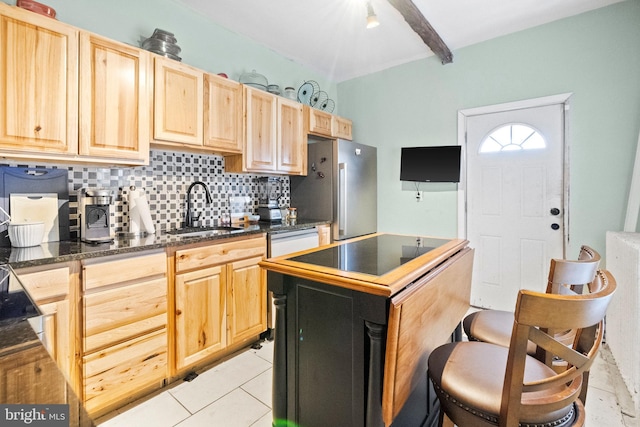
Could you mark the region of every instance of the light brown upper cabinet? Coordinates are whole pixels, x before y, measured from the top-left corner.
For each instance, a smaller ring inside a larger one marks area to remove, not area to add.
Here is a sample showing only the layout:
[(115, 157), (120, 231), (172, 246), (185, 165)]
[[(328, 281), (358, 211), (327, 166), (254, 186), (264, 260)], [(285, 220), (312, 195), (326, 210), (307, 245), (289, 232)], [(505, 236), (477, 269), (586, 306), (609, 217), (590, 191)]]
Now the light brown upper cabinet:
[(148, 163), (149, 153), (149, 109), (150, 87), (148, 81), (150, 77), (150, 53), (92, 34), (82, 32), (80, 36), (80, 155), (138, 160), (142, 163)]
[(244, 128), (245, 137), (243, 155), (225, 156), (225, 171), (234, 173), (251, 172), (296, 175), (306, 175), (306, 137), (304, 131), (304, 117), (302, 104), (282, 98), (261, 90), (244, 86), (244, 109), (245, 113)]
[(331, 114), (324, 111), (318, 110), (306, 105), (304, 106), (305, 120), (308, 125), (307, 131), (309, 134), (328, 137), (332, 137), (333, 133), (332, 129), (333, 123)]
[(333, 136), (341, 139), (352, 140), (352, 121), (348, 119), (334, 115), (332, 116), (333, 126)]
[(276, 127), (277, 105), (277, 100), (276, 96), (264, 91), (244, 86), (245, 126), (245, 140), (243, 156), (244, 160), (238, 169), (235, 164), (230, 170), (231, 164), (227, 165), (227, 172), (272, 172), (276, 170), (276, 141), (277, 131)]
[(0, 147), (6, 157), (60, 161), (80, 161), (86, 163), (112, 163), (139, 165), (148, 163), (148, 59), (144, 51), (88, 33), (50, 18), (19, 8), (0, 3), (0, 118)]
[(243, 132), (243, 102), (242, 87), (240, 83), (217, 76), (160, 56), (154, 55), (154, 59), (153, 136), (152, 145), (159, 146), (177, 147), (194, 151), (222, 154), (242, 154)]
[(202, 147), (203, 143), (203, 110), (204, 106), (203, 87), (204, 75), (202, 71), (168, 58), (154, 55), (155, 66), (154, 71), (154, 90), (153, 139), (157, 141), (163, 141), (191, 146)]
[(204, 79), (204, 146), (220, 153), (242, 153), (243, 139), (242, 133), (243, 101), (242, 84), (216, 75), (205, 74)]
[(304, 132), (303, 107), (302, 104), (284, 98), (278, 97), (277, 138), (277, 165), (276, 170), (291, 175), (306, 175), (307, 147), (306, 136)]
[(25, 150), (41, 154), (78, 154), (78, 47), (79, 31), (56, 20), (1, 3), (0, 8), (0, 111), (0, 146), (4, 152)]
[(305, 106), (305, 123), (307, 127), (307, 132), (312, 135), (322, 136), (329, 138), (337, 138), (349, 140), (352, 140), (352, 121), (348, 119), (337, 116), (324, 111), (307, 106)]

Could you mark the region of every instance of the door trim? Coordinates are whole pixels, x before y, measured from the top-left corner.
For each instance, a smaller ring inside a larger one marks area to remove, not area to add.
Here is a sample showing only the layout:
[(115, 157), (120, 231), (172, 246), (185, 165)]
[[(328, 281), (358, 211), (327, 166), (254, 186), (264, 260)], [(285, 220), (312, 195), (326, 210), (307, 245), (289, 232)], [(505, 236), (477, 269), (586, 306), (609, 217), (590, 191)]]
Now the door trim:
[(461, 175), (457, 193), (457, 220), (458, 238), (467, 239), (467, 166), (466, 155), (467, 143), (466, 139), (467, 119), (473, 116), (494, 113), (559, 104), (563, 105), (564, 116), (563, 121), (564, 125), (563, 136), (564, 147), (563, 152), (563, 188), (562, 192), (563, 226), (563, 256), (566, 257), (566, 251), (569, 244), (569, 221), (570, 217), (569, 206), (569, 134), (569, 123), (570, 99), (573, 93), (565, 93), (556, 95), (485, 106), (458, 110), (458, 145), (462, 146), (463, 154), (461, 168)]

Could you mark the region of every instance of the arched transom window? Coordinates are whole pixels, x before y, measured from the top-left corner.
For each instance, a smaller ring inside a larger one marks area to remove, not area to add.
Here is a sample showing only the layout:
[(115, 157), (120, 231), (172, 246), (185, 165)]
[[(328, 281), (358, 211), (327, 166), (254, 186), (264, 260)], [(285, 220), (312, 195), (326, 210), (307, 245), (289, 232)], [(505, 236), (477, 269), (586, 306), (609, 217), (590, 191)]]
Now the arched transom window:
[(538, 131), (527, 125), (511, 123), (502, 126), (496, 129), (486, 136), (480, 145), (480, 153), (486, 153), (506, 151), (541, 149), (546, 147), (546, 142), (544, 138)]

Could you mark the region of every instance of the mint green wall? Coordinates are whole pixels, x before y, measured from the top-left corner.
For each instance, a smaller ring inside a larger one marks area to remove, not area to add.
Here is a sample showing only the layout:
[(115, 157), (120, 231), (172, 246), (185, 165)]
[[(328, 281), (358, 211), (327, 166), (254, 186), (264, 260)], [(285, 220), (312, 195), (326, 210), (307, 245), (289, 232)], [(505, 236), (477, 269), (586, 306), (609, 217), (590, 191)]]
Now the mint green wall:
[[(336, 101), (336, 113), (341, 105), (338, 101), (336, 84), (309, 70), (244, 37), (230, 32), (196, 13), (177, 0), (148, 0), (142, 1), (120, 0), (47, 0), (43, 2), (56, 10), (58, 20), (121, 42), (139, 47), (142, 40), (150, 36), (157, 27), (174, 33), (182, 50), (181, 55), (183, 63), (214, 73), (225, 72), (231, 79), (238, 80), (243, 72), (250, 72), (254, 69), (268, 78), (270, 84), (279, 84), (282, 90), (287, 86), (292, 86), (297, 90), (306, 80), (313, 80)], [(5, 1), (5, 3), (15, 5), (16, 1)]]
[(337, 84), (284, 58), (259, 44), (225, 30), (184, 6), (179, 0), (128, 1), (124, 0), (47, 0), (46, 4), (56, 9), (60, 21), (136, 46), (157, 27), (174, 32), (182, 49), (183, 62), (213, 73), (225, 72), (236, 81), (243, 72), (254, 69), (268, 77), (271, 83), (298, 88), (305, 80), (315, 80), (337, 103), (337, 113), (354, 120), (354, 137), (358, 141), (378, 147), (379, 231), (453, 236), (457, 234), (455, 188), (451, 185), (421, 184), (425, 194), (422, 202), (416, 203), (413, 187), (399, 181), (399, 156), (401, 146), (457, 144), (457, 110), (550, 95), (572, 92), (569, 135), (570, 169), (571, 244), (567, 255), (576, 255), (580, 244), (587, 243), (604, 253), (605, 231), (622, 229), (640, 123), (640, 0), (630, 0), (570, 18), (454, 51), (454, 63), (443, 66), (433, 57)]
[(400, 146), (457, 144), (457, 112), (462, 109), (572, 92), (568, 139), (570, 144), (570, 245), (566, 255), (576, 256), (580, 244), (591, 244), (604, 255), (606, 230), (622, 230), (631, 175), (640, 126), (640, 0), (628, 0), (622, 3), (454, 51), (454, 63), (443, 66), (432, 57), (338, 84), (342, 114), (354, 120), (354, 139), (378, 147), (379, 175), (378, 227), (380, 231), (448, 236), (456, 236), (456, 198), (454, 185), (421, 184), (421, 189), (426, 190), (422, 203), (417, 203), (411, 186), (403, 188), (399, 180)]

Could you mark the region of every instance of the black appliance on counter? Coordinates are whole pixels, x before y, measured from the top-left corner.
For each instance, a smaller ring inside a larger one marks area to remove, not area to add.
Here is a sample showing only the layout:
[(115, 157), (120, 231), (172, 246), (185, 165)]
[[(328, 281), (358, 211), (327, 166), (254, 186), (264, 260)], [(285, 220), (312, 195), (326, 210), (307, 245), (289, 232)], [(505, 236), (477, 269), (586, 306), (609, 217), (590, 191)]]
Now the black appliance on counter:
[[(11, 213), (10, 200), (10, 195), (15, 193), (26, 194), (32, 194), (53, 193), (57, 194), (58, 208), (59, 240), (70, 240), (69, 225), (70, 221), (69, 208), (68, 171), (65, 169), (16, 167), (7, 167), (0, 167), (0, 206), (7, 212)], [(11, 245), (8, 236), (8, 230), (0, 231), (0, 247), (10, 247)]]

